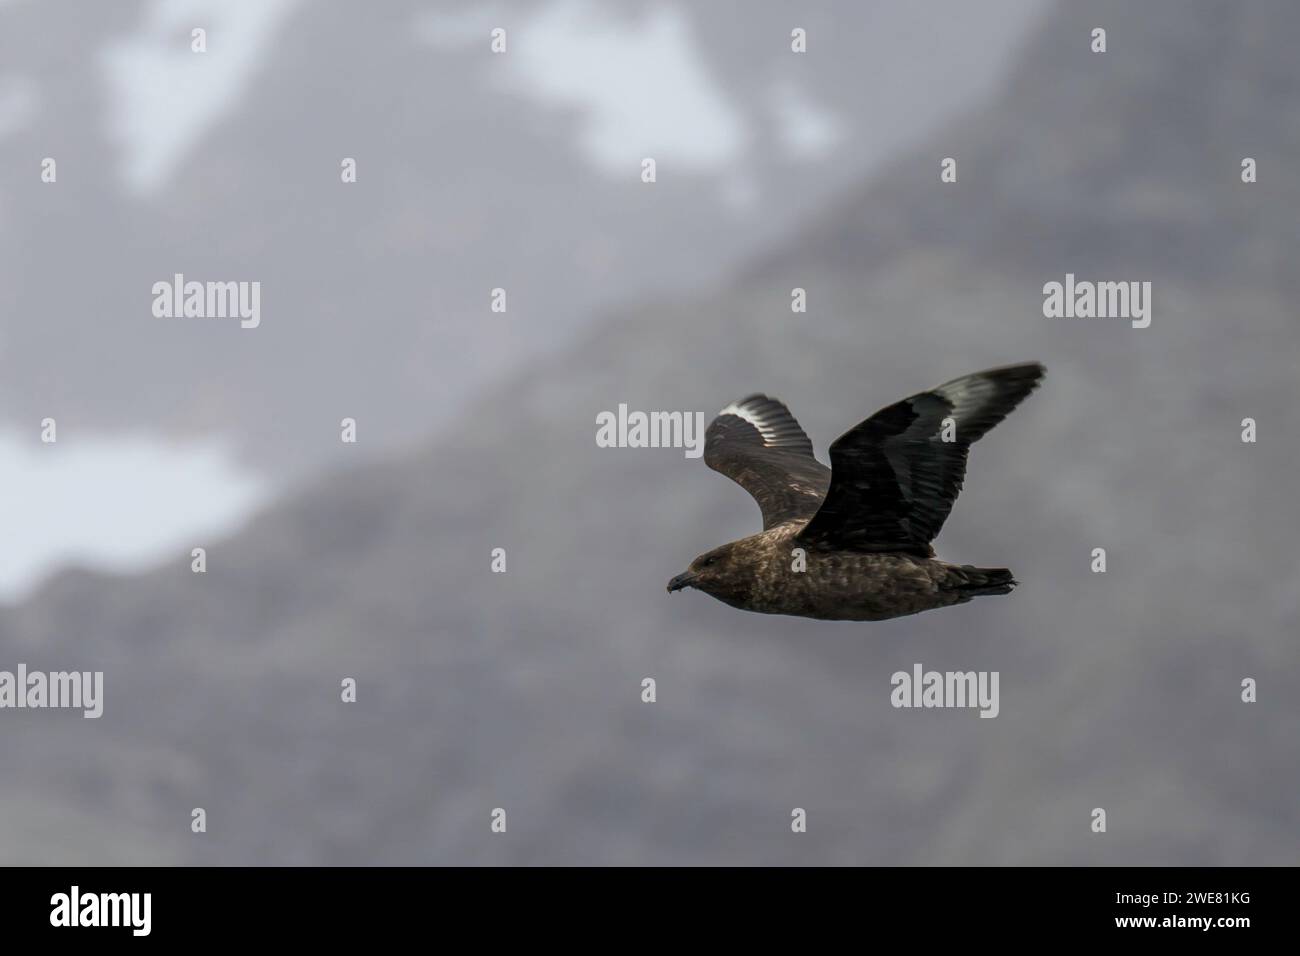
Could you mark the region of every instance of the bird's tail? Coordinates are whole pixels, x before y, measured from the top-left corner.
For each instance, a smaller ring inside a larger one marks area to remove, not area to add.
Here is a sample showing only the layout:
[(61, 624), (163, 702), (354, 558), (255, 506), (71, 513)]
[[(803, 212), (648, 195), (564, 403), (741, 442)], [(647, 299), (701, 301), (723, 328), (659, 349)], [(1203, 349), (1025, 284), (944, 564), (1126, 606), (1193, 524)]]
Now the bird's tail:
[(1010, 593), (1017, 583), (1010, 570), (1005, 568), (981, 568), (965, 565), (963, 566), (951, 566), (948, 580), (944, 585), (945, 589), (958, 592), (962, 601), (978, 596), (993, 595), (1004, 595)]

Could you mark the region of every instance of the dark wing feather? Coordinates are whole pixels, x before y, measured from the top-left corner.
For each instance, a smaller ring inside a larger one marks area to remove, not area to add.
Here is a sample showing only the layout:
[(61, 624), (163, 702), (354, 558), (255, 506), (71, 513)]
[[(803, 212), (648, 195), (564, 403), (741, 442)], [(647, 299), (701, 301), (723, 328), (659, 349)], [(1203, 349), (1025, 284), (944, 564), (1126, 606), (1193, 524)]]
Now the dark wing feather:
[[(926, 556), (932, 554), (930, 543), (943, 525), (963, 484), (969, 447), (1004, 418), (1039, 384), (1046, 370), (1040, 364), (1034, 363), (993, 369), (965, 376), (887, 407), (841, 436), (831, 447), (832, 478), (824, 503), (798, 537), (808, 542), (839, 549), (866, 551), (905, 551)], [(943, 442), (944, 419), (953, 418), (954, 441)]]
[(764, 531), (792, 519), (806, 519), (816, 512), (830, 482), (830, 470), (814, 459), (811, 441), (783, 403), (760, 394), (750, 396), (723, 409), (706, 430), (704, 460), (708, 466), (737, 482), (757, 501), (762, 513)]

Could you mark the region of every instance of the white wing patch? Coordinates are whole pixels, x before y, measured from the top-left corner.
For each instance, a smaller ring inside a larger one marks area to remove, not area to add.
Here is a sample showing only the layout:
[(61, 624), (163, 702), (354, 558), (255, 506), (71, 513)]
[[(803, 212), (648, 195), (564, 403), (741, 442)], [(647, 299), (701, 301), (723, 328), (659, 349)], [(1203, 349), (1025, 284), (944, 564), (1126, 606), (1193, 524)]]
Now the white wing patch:
[(764, 445), (768, 447), (775, 445), (778, 437), (776, 429), (771, 423), (764, 420), (752, 409), (736, 403), (732, 403), (720, 411), (718, 415), (733, 415), (747, 422), (758, 430), (764, 441)]
[(953, 407), (954, 415), (959, 421), (985, 405), (994, 394), (996, 390), (993, 382), (977, 376), (970, 376), (948, 383), (933, 390), (938, 395), (949, 401)]

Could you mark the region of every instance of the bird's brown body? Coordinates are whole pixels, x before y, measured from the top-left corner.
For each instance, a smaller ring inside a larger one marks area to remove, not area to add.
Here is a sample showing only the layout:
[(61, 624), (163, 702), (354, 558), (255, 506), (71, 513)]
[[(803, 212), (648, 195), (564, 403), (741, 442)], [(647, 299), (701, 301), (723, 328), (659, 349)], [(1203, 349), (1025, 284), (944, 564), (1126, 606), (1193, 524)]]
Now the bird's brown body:
[(1008, 593), (1015, 582), (1003, 569), (979, 569), (903, 553), (868, 553), (830, 550), (804, 545), (796, 539), (805, 522), (794, 522), (722, 546), (728, 556), (699, 570), (691, 585), (736, 608), (760, 613), (793, 615), (825, 620), (878, 621), (962, 603), (980, 594)]
[(1006, 594), (1017, 584), (1009, 570), (952, 564), (936, 558), (930, 543), (944, 522), (963, 483), (968, 447), (1000, 421), (1040, 382), (1044, 369), (1034, 363), (985, 371), (957, 379), (889, 406), (853, 428), (831, 446), (832, 470), (815, 459), (810, 441), (783, 403), (758, 394), (724, 408), (707, 430), (704, 457), (707, 465), (735, 480), (755, 498), (763, 514), (764, 531), (703, 553), (668, 584), (669, 592), (695, 587), (731, 606), (760, 613), (793, 615), (828, 620), (878, 621), (967, 602), (976, 596)]

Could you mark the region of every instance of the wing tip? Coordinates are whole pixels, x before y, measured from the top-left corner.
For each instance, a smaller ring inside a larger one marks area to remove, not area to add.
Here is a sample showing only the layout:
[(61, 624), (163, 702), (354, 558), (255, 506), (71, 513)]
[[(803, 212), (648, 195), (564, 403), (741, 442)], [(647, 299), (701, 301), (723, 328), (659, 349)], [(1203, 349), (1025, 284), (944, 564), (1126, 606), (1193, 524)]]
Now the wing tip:
[(1006, 405), (1004, 415), (1008, 413), (1040, 386), (1046, 376), (1046, 367), (1042, 362), (1032, 361), (986, 369), (956, 378), (935, 388), (932, 392), (952, 402), (972, 401), (975, 407)]
[(1046, 367), (1041, 361), (1034, 361), (1016, 363), (994, 367), (974, 374), (989, 377), (1015, 379), (1033, 379), (1036, 385), (1044, 379), (1047, 371)]
[(740, 419), (754, 429), (764, 447), (792, 450), (810, 457), (814, 455), (811, 441), (784, 402), (763, 393), (753, 393), (745, 398), (731, 403), (718, 412), (711, 427), (728, 418)]
[(760, 392), (750, 394), (741, 399), (729, 403), (717, 414), (734, 414), (750, 405), (773, 402), (781, 406), (786, 407), (780, 399)]

